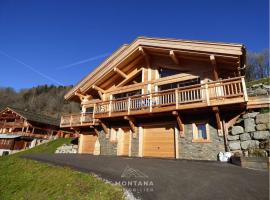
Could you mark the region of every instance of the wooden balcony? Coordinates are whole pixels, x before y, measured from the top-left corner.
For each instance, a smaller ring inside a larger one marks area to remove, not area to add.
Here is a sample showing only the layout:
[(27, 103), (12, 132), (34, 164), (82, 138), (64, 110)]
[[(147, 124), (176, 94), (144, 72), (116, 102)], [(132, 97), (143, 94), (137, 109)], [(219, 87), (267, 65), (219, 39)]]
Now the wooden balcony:
[(134, 96), (127, 98), (117, 99), (95, 103), (93, 113), (85, 113), (68, 115), (62, 116), (61, 123), (61, 127), (69, 127), (94, 125), (98, 119), (130, 115), (138, 115), (179, 110), (199, 108), (240, 103), (244, 103), (248, 101), (244, 77), (237, 77), (218, 81), (178, 88), (159, 92)]
[(63, 115), (61, 118), (60, 127), (70, 127), (83, 126), (87, 126), (94, 125), (95, 123), (95, 121), (93, 117), (93, 113), (76, 113), (78, 114)]
[(180, 110), (198, 108), (206, 107), (211, 106), (218, 106), (222, 105), (240, 103), (247, 102), (247, 96), (245, 83), (243, 77), (234, 78), (201, 84), (185, 87), (183, 87), (165, 91), (147, 94), (137, 96), (133, 96), (129, 98), (119, 99), (109, 101), (105, 101), (95, 104), (94, 117), (98, 119), (111, 117), (131, 115), (137, 115), (151, 113), (164, 112), (176, 110)]
[(20, 128), (25, 126), (24, 121), (20, 121), (8, 122), (0, 121), (0, 128)]

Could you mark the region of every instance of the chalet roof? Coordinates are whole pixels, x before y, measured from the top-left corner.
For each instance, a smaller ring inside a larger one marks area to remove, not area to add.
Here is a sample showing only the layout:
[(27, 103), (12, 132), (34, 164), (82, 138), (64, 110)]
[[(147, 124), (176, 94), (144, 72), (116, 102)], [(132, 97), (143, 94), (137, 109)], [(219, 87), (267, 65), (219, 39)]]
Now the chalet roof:
[(20, 135), (6, 134), (0, 134), (0, 138), (3, 139), (12, 139), (22, 137)]
[(130, 44), (126, 44), (122, 46), (96, 68), (75, 86), (65, 95), (65, 99), (70, 99), (74, 96), (76, 91), (86, 92), (92, 84), (94, 84), (101, 77), (113, 70), (116, 66), (120, 65), (123, 61), (133, 54), (137, 53), (139, 47), (152, 48), (156, 48), (170, 50), (176, 50), (193, 52), (198, 53), (207, 53), (219, 55), (234, 56), (238, 58), (243, 55), (243, 52), (245, 52), (245, 47), (241, 44), (234, 43), (214, 42), (205, 41), (189, 40), (169, 39), (159, 38), (139, 37)]
[(8, 107), (1, 111), (1, 113), (6, 110), (8, 109), (11, 110), (19, 115), (25, 119), (29, 121), (30, 121), (47, 125), (59, 126), (60, 124), (60, 119), (58, 118), (49, 117), (49, 116), (37, 113), (31, 111), (27, 111), (22, 109), (12, 107)]

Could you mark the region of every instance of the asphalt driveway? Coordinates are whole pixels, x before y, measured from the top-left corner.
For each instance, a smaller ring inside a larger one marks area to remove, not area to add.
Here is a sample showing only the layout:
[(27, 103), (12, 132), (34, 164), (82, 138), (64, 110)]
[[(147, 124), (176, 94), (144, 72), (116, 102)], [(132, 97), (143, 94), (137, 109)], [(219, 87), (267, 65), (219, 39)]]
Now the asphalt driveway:
[(132, 192), (135, 197), (143, 199), (153, 199), (172, 200), (181, 199), (185, 200), (198, 199), (202, 200), (207, 199), (217, 199), (246, 200), (253, 199), (264, 200), (269, 200), (269, 175), (267, 171), (258, 171), (249, 169), (245, 169), (229, 164), (225, 163), (201, 161), (172, 160), (160, 159), (151, 159), (104, 156), (100, 156), (69, 154), (56, 154), (52, 155), (42, 154), (35, 154), (24, 156), (27, 158), (62, 166), (67, 166), (80, 171), (93, 173), (114, 183), (121, 184)]

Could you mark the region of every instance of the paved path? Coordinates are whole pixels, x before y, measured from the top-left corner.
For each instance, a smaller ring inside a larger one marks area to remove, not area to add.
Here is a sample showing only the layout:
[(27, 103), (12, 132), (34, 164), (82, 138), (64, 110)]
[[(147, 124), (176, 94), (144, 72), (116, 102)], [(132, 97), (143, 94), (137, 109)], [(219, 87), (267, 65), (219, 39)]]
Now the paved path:
[(125, 185), (128, 189), (133, 190), (134, 197), (139, 197), (143, 199), (182, 200), (201, 199), (199, 200), (209, 199), (220, 200), (218, 199), (245, 200), (254, 199), (263, 200), (269, 199), (269, 186), (268, 182), (269, 176), (267, 171), (260, 171), (245, 169), (225, 163), (201, 161), (193, 161), (177, 160), (130, 158), (120, 157), (104, 156), (56, 154), (55, 155), (39, 154), (25, 156), (28, 158), (63, 166), (68, 166), (77, 170), (85, 172), (92, 172), (105, 179)]

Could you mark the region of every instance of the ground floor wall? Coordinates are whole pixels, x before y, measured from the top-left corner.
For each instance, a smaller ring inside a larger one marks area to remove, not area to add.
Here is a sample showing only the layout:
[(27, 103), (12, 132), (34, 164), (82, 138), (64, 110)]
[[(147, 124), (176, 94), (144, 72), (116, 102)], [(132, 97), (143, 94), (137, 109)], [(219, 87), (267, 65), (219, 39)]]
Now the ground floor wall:
[[(171, 121), (157, 121), (153, 124), (160, 127), (162, 123), (164, 124), (171, 123), (174, 130), (175, 159), (185, 159), (208, 160), (217, 160), (217, 156), (219, 152), (225, 152), (224, 135), (219, 135), (216, 127), (214, 119), (207, 119), (207, 123), (208, 141), (194, 141), (194, 125), (196, 121), (189, 120), (185, 122), (184, 129), (184, 133), (182, 136), (179, 131), (176, 123)], [(98, 135), (98, 139), (100, 146), (100, 155), (111, 155), (118, 156), (119, 141), (116, 135), (116, 138), (112, 138), (112, 133), (113, 127), (110, 127), (110, 131), (106, 135), (101, 127), (97, 129)], [(134, 134), (131, 131), (129, 156), (134, 157), (145, 157), (143, 154), (143, 149), (144, 141), (143, 141), (146, 123), (139, 123), (135, 130)], [(160, 141), (161, 143), (164, 141)]]

